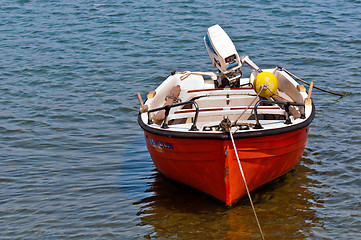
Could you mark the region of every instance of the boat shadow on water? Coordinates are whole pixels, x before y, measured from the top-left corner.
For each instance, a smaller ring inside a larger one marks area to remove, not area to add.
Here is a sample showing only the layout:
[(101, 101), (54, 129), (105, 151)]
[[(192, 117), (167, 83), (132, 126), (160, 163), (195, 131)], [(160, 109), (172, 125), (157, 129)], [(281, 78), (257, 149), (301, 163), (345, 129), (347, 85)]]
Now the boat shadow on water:
[[(147, 238), (168, 238), (175, 237), (179, 239), (259, 239), (257, 228), (248, 199), (244, 197), (238, 201), (235, 207), (228, 209), (222, 204), (194, 189), (168, 179), (154, 169), (153, 173), (150, 179), (149, 187), (146, 191), (149, 196), (133, 204), (139, 206), (138, 214), (140, 221), (138, 225), (152, 227), (151, 232), (143, 237)], [(318, 220), (316, 209), (322, 208), (322, 203), (310, 189), (317, 187), (317, 182), (310, 177), (313, 170), (307, 166), (307, 159), (302, 158), (301, 163), (289, 173), (253, 191), (252, 195), (257, 213), (261, 223), (266, 238), (277, 239), (303, 239), (312, 236), (311, 227), (319, 227), (320, 224)]]

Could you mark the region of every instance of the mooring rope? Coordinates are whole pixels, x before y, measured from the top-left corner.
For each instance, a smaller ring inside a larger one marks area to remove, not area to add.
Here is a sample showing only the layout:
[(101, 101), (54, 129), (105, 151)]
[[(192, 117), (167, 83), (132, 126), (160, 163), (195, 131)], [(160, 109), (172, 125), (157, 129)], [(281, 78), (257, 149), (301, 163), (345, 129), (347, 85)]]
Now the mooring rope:
[(262, 85), (261, 87), (261, 91), (259, 91), (254, 99), (238, 117), (234, 122), (233, 125), (235, 125), (235, 127), (238, 121), (250, 107), (258, 98), (261, 92), (266, 89), (268, 88), (269, 89), (268, 85), (264, 84), (266, 85)]
[(247, 193), (248, 197), (250, 201), (251, 206), (256, 220), (259, 230), (262, 240), (264, 240), (265, 239), (263, 234), (262, 229), (257, 216), (253, 203), (249, 190), (247, 184), (244, 174), (243, 169), (241, 165), (237, 151), (237, 149), (234, 140), (232, 132), (231, 131), (229, 132), (230, 134), (233, 146), (236, 156), (239, 168), (242, 176)]
[[(295, 78), (295, 79), (300, 81), (305, 84), (309, 85), (311, 84), (307, 82), (296, 76), (284, 68), (279, 66), (278, 65), (278, 70), (282, 70), (284, 71)], [(314, 86), (313, 87), (315, 88), (322, 91), (332, 94), (340, 96), (344, 96), (344, 94), (334, 92), (327, 90)]]

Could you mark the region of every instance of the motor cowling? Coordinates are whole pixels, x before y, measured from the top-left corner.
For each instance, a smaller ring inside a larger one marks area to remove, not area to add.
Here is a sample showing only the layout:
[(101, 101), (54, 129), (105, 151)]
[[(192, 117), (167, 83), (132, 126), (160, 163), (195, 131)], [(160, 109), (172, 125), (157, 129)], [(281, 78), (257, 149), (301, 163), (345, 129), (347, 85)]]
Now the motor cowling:
[(218, 25), (214, 25), (208, 29), (205, 37), (204, 38), (204, 42), (208, 53), (212, 61), (213, 66), (217, 68), (221, 72), (226, 75), (227, 74), (238, 69), (242, 66), (239, 56), (235, 47), (232, 41), (224, 30)]

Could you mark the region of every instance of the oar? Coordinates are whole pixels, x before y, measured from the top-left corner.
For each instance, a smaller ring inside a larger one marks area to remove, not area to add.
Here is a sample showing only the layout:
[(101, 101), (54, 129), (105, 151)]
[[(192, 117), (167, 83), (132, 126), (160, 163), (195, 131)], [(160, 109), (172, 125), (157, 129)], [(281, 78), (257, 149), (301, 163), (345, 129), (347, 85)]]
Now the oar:
[(141, 105), (140, 112), (143, 113), (148, 111), (148, 106), (145, 106), (143, 102), (142, 98), (139, 92), (137, 93), (138, 99)]
[(312, 104), (311, 100), (311, 96), (313, 87), (313, 82), (311, 82), (310, 85), (308, 93), (308, 96), (305, 100), (305, 105), (311, 105)]

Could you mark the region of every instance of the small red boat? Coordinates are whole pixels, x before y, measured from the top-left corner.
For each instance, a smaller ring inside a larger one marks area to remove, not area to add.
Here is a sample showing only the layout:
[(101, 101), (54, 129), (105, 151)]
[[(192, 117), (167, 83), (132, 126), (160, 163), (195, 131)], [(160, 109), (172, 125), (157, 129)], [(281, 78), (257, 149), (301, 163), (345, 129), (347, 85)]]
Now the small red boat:
[[(247, 57), (239, 57), (233, 43), (220, 26), (216, 25), (208, 29), (204, 42), (214, 67), (218, 69), (218, 73), (206, 72), (174, 72), (157, 88), (149, 93), (145, 102), (142, 106), (137, 120), (144, 131), (147, 147), (155, 165), (160, 172), (169, 178), (199, 190), (222, 202), (227, 206), (231, 206), (246, 193), (245, 181), (251, 191), (285, 174), (294, 168), (301, 159), (308, 136), (309, 126), (315, 116), (315, 108), (305, 88), (297, 83), (289, 74), (280, 67), (262, 70)], [(247, 64), (253, 69), (249, 77), (243, 77), (241, 68)]]

